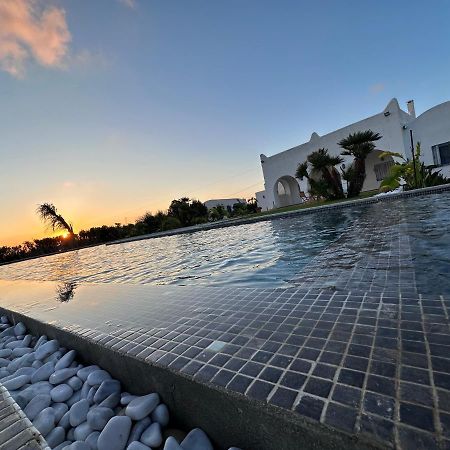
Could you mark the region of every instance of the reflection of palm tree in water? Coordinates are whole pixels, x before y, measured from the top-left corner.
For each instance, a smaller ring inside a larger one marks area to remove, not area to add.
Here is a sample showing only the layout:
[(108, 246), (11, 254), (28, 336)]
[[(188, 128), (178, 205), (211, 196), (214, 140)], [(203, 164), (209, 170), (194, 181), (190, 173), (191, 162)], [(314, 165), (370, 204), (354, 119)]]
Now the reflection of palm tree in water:
[(74, 296), (75, 290), (77, 286), (76, 282), (64, 282), (57, 285), (56, 290), (57, 296), (57, 300), (60, 302), (69, 302)]

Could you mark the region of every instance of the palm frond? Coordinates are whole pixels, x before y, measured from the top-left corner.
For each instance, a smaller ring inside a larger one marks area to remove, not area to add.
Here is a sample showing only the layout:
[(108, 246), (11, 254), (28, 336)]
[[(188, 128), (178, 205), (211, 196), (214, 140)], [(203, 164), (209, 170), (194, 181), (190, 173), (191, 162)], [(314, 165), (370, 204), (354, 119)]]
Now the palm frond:
[(41, 219), (50, 226), (53, 231), (59, 230), (68, 232), (73, 235), (73, 226), (62, 217), (57, 211), (56, 207), (51, 203), (44, 203), (37, 206), (37, 212)]

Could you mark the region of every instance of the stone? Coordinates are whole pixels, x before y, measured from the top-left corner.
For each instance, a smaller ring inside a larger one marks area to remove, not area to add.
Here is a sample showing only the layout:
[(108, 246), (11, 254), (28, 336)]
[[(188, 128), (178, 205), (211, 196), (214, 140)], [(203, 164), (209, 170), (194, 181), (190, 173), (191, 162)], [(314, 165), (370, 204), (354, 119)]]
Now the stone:
[(66, 403), (69, 408), (76, 403), (82, 399), (80, 390), (79, 390), (75, 392), (74, 393), (66, 402)]
[(163, 450), (184, 450), (178, 443), (176, 439), (171, 436), (169, 437), (168, 437), (165, 443)]
[(85, 441), (89, 446), (91, 450), (97, 450), (97, 444), (100, 433), (99, 431), (95, 431), (91, 433), (88, 436)]
[(205, 433), (200, 428), (195, 428), (189, 432), (184, 440), (182, 441), (181, 446), (183, 450), (214, 450), (214, 449), (209, 439)]
[[(55, 385), (60, 384), (73, 376), (77, 373), (77, 369), (75, 368), (65, 368), (63, 369), (57, 370), (49, 377), (49, 381), (50, 383)], [(56, 370), (56, 365), (55, 368)]]
[(122, 392), (120, 403), (124, 406), (128, 405), (133, 399), (138, 398), (138, 396), (130, 394), (126, 392), (124, 392), (123, 394)]
[(39, 381), (47, 381), (53, 373), (54, 371), (54, 364), (51, 362), (49, 362), (44, 364), (39, 368), (37, 369), (31, 377), (31, 381), (33, 384)]
[(80, 391), (81, 395), (81, 398), (87, 398), (90, 389), (91, 389), (90, 385), (86, 382), (85, 381)]
[(87, 397), (87, 399), (92, 405), (94, 397), (97, 389), (96, 387), (91, 387), (89, 391)]
[(73, 404), (70, 410), (70, 423), (72, 427), (76, 427), (82, 423), (86, 421), (86, 420), (90, 405), (89, 400), (83, 399)]
[(51, 399), (55, 402), (63, 402), (67, 400), (72, 396), (73, 392), (72, 388), (66, 384), (60, 384), (52, 389), (50, 393)]
[(167, 406), (164, 404), (159, 404), (151, 414), (151, 419), (153, 422), (157, 422), (162, 426), (160, 427), (165, 427), (168, 425), (169, 421), (169, 412)]
[(34, 362), (35, 358), (35, 354), (34, 352), (22, 356), (11, 361), (7, 368), (10, 373), (13, 373), (23, 367), (30, 367), (33, 362)]
[(110, 395), (98, 405), (101, 406), (109, 408), (114, 408), (119, 404), (120, 400), (120, 393), (114, 393)]
[(94, 371), (89, 374), (86, 381), (87, 381), (90, 386), (96, 387), (100, 386), (100, 385), (103, 381), (111, 379), (111, 377), (107, 371), (99, 369)]
[(67, 382), (68, 385), (75, 391), (77, 391), (81, 389), (83, 385), (83, 381), (77, 376), (72, 376)]
[(64, 447), (70, 448), (70, 446), (72, 442), (70, 441), (64, 441), (64, 442), (55, 447), (53, 450), (62, 450), (66, 448)]
[(9, 391), (16, 390), (22, 387), (26, 384), (30, 382), (30, 376), (28, 375), (21, 375), (4, 382), (3, 381), (3, 386)]
[(160, 401), (158, 393), (152, 393), (150, 394), (133, 399), (126, 407), (125, 414), (133, 420), (138, 420), (142, 419), (148, 415), (156, 408)]
[(163, 439), (166, 439), (171, 436), (172, 437), (176, 439), (179, 444), (183, 441), (187, 434), (183, 431), (179, 429), (172, 428), (168, 428), (164, 430), (163, 435)]
[(81, 368), (77, 373), (77, 375), (83, 382), (86, 381), (89, 374), (97, 370), (101, 370), (100, 369), (97, 365), (92, 365)]
[(60, 427), (56, 427), (48, 433), (48, 434), (45, 438), (46, 441), (50, 448), (54, 448), (55, 447), (62, 443), (65, 439), (65, 435), (66, 435), (64, 428)]
[(132, 443), (128, 445), (127, 450), (152, 450), (151, 448), (141, 443), (142, 442), (133, 441)]
[(51, 402), (51, 398), (50, 395), (44, 394), (40, 394), (31, 399), (23, 411), (30, 421), (33, 421), (41, 411), (50, 406)]
[(31, 367), (23, 367), (19, 369), (11, 375), (9, 375), (1, 380), (4, 382), (12, 379), (22, 375), (26, 375), (30, 377), (30, 379), (35, 370)]
[(139, 441), (143, 432), (150, 426), (152, 422), (150, 418), (149, 417), (145, 417), (145, 418), (135, 423), (132, 428), (128, 441), (128, 445), (132, 443), (131, 442), (135, 441)]
[(24, 340), (14, 340), (16, 341), (9, 342), (5, 347), (6, 349), (10, 349), (12, 350), (18, 348), (24, 347), (28, 346), (24, 343)]
[(57, 340), (52, 340), (45, 343), (38, 347), (36, 351), (35, 350), (37, 360), (43, 360), (51, 355), (57, 351), (59, 347), (59, 344)]
[(30, 348), (26, 347), (27, 348), (22, 347), (21, 348), (17, 348), (13, 349), (11, 357), (13, 359), (22, 356), (26, 354), (32, 353), (34, 351)]
[(131, 430), (132, 422), (130, 418), (126, 416), (122, 416), (118, 417), (112, 417), (100, 434), (97, 443), (98, 450), (124, 450)]
[(64, 427), (63, 428), (67, 431), (70, 427), (70, 411), (67, 411), (62, 417), (60, 421), (58, 422), (58, 426)]
[(99, 404), (104, 400), (110, 395), (114, 393), (120, 393), (121, 387), (120, 382), (116, 380), (110, 379), (111, 380), (106, 380), (102, 382), (97, 390), (93, 399), (95, 403)]
[(62, 352), (58, 350), (58, 351), (55, 352), (51, 354), (51, 355), (44, 359), (44, 362), (52, 362), (56, 364), (58, 360), (62, 357)]
[(16, 336), (23, 335), (26, 333), (26, 329), (25, 325), (21, 322), (20, 322), (16, 324), (14, 328), (14, 332)]
[(38, 346), (39, 347), (46, 342), (47, 342), (47, 337), (44, 335), (43, 335), (39, 337), (39, 338), (36, 342), (34, 346), (34, 350), (37, 350)]
[[(9, 365), (11, 361), (8, 359), (4, 358), (0, 358), (0, 367), (5, 367)], [(4, 349), (10, 351), (12, 354), (12, 350), (8, 349)]]
[(159, 447), (163, 441), (161, 432), (161, 428), (159, 423), (155, 422), (150, 425), (142, 434), (140, 440), (141, 442), (150, 447)]
[(69, 448), (71, 450), (90, 450), (90, 449), (89, 445), (85, 442), (81, 441), (76, 441), (72, 443)]
[(14, 329), (14, 327), (10, 327), (8, 328), (7, 328), (0, 333), (0, 338), (15, 336)]
[(70, 428), (67, 432), (67, 440), (74, 441), (75, 441), (74, 432), (74, 428)]
[(87, 422), (83, 422), (83, 423), (77, 426), (74, 430), (74, 435), (75, 439), (81, 441), (85, 441), (85, 440), (88, 436), (90, 434), (94, 431), (89, 425)]
[(101, 431), (106, 425), (114, 415), (113, 409), (98, 406), (89, 410), (87, 414), (87, 421), (91, 428), (95, 430)]
[(69, 408), (67, 404), (65, 403), (53, 403), (52, 406), (55, 412), (55, 423), (58, 423), (62, 418), (69, 410)]
[(7, 348), (0, 350), (0, 358), (7, 358), (12, 354), (12, 350)]
[(50, 393), (53, 388), (53, 386), (47, 381), (40, 381), (26, 388), (22, 393), (29, 402), (34, 396), (36, 396), (42, 394), (46, 394), (50, 395)]
[(55, 366), (55, 370), (58, 370), (66, 368), (70, 366), (73, 362), (76, 356), (76, 351), (74, 350), (70, 350), (57, 362)]
[(41, 411), (38, 415), (32, 422), (36, 428), (44, 437), (54, 428), (55, 424), (55, 414), (53, 408), (48, 407)]

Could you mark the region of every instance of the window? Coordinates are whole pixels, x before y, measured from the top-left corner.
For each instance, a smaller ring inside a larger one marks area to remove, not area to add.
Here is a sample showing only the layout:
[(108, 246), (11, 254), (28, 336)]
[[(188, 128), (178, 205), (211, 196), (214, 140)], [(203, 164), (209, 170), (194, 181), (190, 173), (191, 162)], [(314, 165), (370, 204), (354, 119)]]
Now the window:
[(434, 164), (438, 166), (445, 165), (449, 165), (450, 163), (450, 142), (440, 144), (432, 147), (433, 156)]

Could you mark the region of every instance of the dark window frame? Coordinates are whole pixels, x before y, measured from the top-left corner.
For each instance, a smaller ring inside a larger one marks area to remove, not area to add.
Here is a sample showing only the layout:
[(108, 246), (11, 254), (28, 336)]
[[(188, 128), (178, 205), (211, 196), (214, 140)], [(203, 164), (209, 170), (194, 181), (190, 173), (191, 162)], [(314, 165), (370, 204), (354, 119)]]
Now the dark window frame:
[[(446, 142), (432, 146), (432, 151), (434, 164), (437, 166), (443, 166), (450, 165), (450, 141)], [(445, 151), (444, 156), (442, 152), (444, 149)]]

